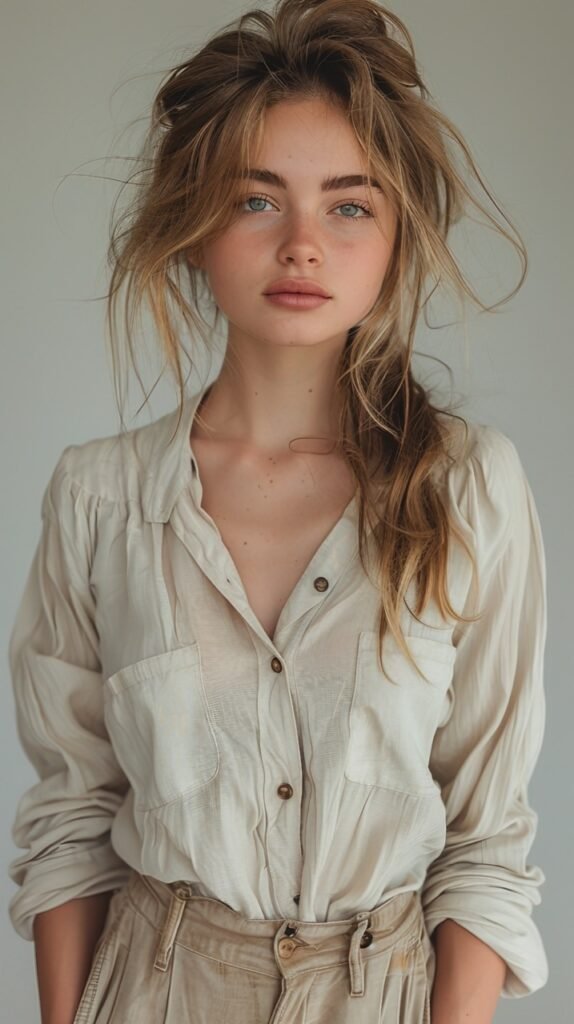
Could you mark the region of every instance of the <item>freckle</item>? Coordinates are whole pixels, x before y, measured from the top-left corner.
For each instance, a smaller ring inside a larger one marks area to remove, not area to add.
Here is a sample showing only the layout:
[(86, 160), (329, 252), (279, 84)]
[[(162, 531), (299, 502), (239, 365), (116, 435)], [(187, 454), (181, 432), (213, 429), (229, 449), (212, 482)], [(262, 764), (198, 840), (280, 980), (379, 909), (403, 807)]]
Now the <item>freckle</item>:
[(245, 539), (243, 542), (243, 545), (247, 545), (248, 543)]

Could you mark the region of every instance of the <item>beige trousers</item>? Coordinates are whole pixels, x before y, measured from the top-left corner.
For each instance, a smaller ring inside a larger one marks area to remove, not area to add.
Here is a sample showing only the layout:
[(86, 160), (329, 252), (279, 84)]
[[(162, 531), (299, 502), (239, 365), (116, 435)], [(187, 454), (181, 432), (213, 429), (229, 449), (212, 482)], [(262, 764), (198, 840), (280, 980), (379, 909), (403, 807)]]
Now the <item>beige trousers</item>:
[(424, 922), (419, 893), (402, 892), (373, 910), (360, 912), (345, 920), (329, 922), (306, 922), (293, 919), (247, 919), (222, 902), (195, 894), (193, 885), (185, 882), (163, 883), (134, 871), (126, 884), (112, 895), (104, 928), (95, 950), (91, 968), (73, 1024), (392, 1024), (430, 1024), (430, 991), (434, 952)]

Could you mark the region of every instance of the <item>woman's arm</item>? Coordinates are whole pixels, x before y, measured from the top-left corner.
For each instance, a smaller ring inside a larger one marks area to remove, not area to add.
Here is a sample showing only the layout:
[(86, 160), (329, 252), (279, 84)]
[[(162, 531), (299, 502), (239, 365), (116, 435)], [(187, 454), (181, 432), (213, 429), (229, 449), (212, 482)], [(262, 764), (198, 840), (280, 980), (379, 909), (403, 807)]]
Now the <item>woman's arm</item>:
[(42, 504), (42, 530), (18, 606), (9, 641), (9, 657), (19, 738), (39, 779), (20, 797), (12, 829), (13, 842), (24, 851), (9, 865), (9, 874), (18, 887), (8, 906), (12, 922), (20, 936), (34, 942), (43, 1024), (65, 1024), (73, 1019), (91, 965), (98, 938), (102, 933), (111, 894), (129, 879), (130, 869), (112, 848), (111, 827), (129, 786), (117, 760), (105, 727), (100, 640), (96, 612), (96, 596), (89, 580), (98, 530), (99, 497), (82, 484), (84, 448), (70, 445), (61, 455), (45, 489)]
[(41, 1024), (72, 1024), (89, 974), (96, 945), (103, 931), (112, 891), (91, 896), (72, 899), (50, 910), (36, 914), (33, 926), (37, 975), (41, 1018)]
[(491, 1024), (504, 982), (506, 971), (506, 963), (496, 952), (457, 922), (447, 919), (436, 927), (433, 937), (436, 956), (436, 965), (431, 1000), (431, 1020), (433, 1024)]
[(429, 764), (445, 805), (445, 847), (429, 866), (422, 890), (422, 902), (430, 939), (444, 921), (444, 932), (438, 941), (441, 980), (437, 981), (437, 1001), (451, 974), (460, 980), (459, 994), (470, 1000), (474, 984), (492, 992), (499, 967), (488, 948), (506, 962), (506, 971), (500, 995), (517, 998), (535, 991), (547, 982), (548, 966), (542, 939), (532, 916), (545, 877), (540, 867), (528, 861), (539, 818), (529, 802), (528, 787), (542, 743), (545, 719), (543, 659), (546, 630), (546, 590), (544, 548), (535, 502), (517, 452), (510, 440), (492, 428), (481, 427), (463, 471), (450, 474), (452, 506), (478, 554), (479, 594), (468, 591), (464, 603), (464, 614), (481, 609), (480, 620), (455, 626), (453, 641), (457, 649), (452, 685), (450, 718), (435, 732)]

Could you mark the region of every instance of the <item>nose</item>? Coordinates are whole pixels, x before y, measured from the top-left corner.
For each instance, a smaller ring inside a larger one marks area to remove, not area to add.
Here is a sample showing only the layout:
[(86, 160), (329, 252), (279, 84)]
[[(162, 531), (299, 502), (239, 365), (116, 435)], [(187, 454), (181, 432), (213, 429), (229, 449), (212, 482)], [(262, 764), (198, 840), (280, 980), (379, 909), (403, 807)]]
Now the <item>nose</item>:
[(281, 240), (279, 246), (279, 259), (297, 263), (303, 263), (311, 261), (314, 263), (321, 262), (323, 258), (322, 245), (320, 237), (320, 230), (316, 220), (309, 216), (302, 214), (293, 214), (285, 223)]

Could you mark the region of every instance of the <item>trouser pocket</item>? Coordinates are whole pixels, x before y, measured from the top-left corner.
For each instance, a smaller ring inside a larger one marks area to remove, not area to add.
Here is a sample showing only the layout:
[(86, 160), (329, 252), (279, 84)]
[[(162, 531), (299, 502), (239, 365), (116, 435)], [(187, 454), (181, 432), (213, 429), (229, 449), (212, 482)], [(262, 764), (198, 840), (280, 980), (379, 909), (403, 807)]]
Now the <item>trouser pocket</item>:
[(87, 1024), (91, 1019), (91, 1013), (100, 990), (104, 969), (107, 959), (113, 955), (112, 947), (115, 943), (121, 920), (127, 906), (125, 887), (114, 891), (110, 900), (103, 929), (94, 949), (91, 965), (72, 1024)]

